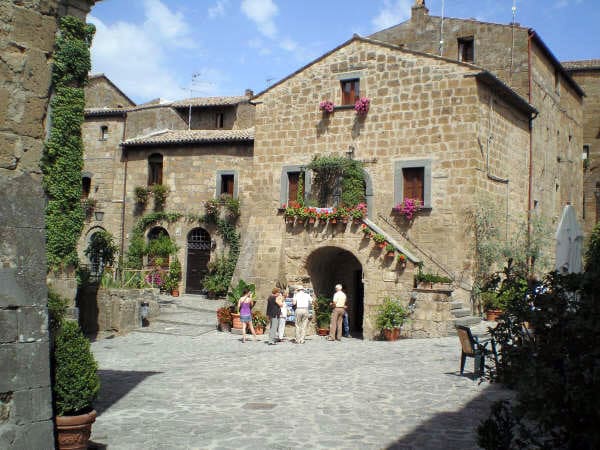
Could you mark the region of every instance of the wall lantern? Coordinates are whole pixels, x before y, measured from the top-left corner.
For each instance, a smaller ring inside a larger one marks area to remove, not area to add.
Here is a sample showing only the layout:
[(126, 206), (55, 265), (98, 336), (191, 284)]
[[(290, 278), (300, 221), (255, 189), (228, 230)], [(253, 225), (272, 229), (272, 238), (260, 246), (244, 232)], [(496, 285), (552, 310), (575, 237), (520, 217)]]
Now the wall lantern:
[(104, 212), (102, 211), (95, 211), (94, 214), (96, 221), (102, 221), (104, 216)]

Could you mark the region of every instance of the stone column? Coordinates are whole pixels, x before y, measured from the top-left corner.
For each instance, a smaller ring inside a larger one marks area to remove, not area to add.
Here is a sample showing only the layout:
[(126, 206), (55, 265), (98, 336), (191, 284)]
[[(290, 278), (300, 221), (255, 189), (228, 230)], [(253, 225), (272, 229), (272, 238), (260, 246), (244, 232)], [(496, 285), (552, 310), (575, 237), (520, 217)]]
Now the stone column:
[(44, 222), (45, 197), (41, 184), (40, 162), (46, 130), (45, 126), (51, 82), (51, 59), (59, 15), (68, 13), (84, 17), (94, 1), (47, 1), (0, 2), (0, 139), (0, 444), (0, 448), (21, 449), (54, 449), (49, 360)]

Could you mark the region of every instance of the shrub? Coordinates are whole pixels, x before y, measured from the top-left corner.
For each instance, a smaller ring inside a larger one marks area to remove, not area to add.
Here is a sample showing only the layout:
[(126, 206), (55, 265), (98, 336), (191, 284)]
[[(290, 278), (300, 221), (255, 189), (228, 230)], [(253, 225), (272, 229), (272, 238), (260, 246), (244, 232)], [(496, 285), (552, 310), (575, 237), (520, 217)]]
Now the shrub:
[(61, 329), (56, 337), (54, 351), (54, 390), (57, 414), (61, 416), (68, 415), (75, 415), (87, 412), (92, 409), (92, 405), (98, 394), (100, 386), (100, 382), (97, 373), (97, 364), (91, 352), (90, 344), (83, 334), (77, 323), (70, 321), (64, 321)]
[(266, 326), (268, 322), (266, 315), (259, 311), (252, 311), (252, 322), (254, 327), (260, 327), (264, 329)]
[(400, 303), (389, 298), (385, 298), (383, 303), (376, 308), (376, 327), (381, 330), (399, 328), (405, 322), (408, 312)]
[(217, 309), (217, 319), (219, 323), (225, 323), (232, 324), (233, 320), (231, 311), (229, 307), (222, 307)]
[(154, 211), (163, 211), (169, 191), (168, 187), (161, 184), (156, 184), (151, 187), (151, 189), (154, 199)]
[(49, 329), (51, 338), (53, 338), (59, 330), (65, 316), (67, 309), (68, 301), (57, 293), (50, 289), (48, 291), (48, 305), (49, 325)]
[(251, 292), (254, 297), (255, 293), (255, 284), (247, 284), (244, 280), (240, 279), (238, 282), (237, 286), (231, 286), (229, 291), (227, 297), (233, 307), (237, 306), (237, 303), (243, 294), (244, 290), (247, 289)]
[(313, 308), (315, 315), (316, 321), (318, 328), (328, 328), (330, 324), (331, 318), (331, 309), (330, 305), (331, 301), (329, 298), (322, 296), (318, 296), (313, 302)]

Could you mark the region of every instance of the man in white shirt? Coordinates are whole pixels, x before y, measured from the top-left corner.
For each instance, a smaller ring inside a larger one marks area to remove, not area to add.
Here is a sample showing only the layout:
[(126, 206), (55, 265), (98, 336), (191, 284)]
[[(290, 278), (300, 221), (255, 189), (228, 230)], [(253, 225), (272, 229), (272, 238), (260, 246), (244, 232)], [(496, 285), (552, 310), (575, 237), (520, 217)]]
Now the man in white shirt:
[(334, 309), (332, 313), (330, 327), (330, 335), (328, 340), (336, 340), (341, 341), (343, 329), (342, 322), (343, 324), (343, 318), (346, 308), (346, 300), (347, 298), (345, 294), (342, 290), (342, 285), (338, 283), (335, 287), (336, 292), (334, 294), (332, 303), (334, 304)]
[(309, 306), (312, 299), (310, 295), (306, 291), (303, 286), (297, 287), (293, 297), (292, 303), (296, 306), (295, 316), (296, 336), (295, 342), (301, 344), (305, 342), (305, 338), (309, 317)]

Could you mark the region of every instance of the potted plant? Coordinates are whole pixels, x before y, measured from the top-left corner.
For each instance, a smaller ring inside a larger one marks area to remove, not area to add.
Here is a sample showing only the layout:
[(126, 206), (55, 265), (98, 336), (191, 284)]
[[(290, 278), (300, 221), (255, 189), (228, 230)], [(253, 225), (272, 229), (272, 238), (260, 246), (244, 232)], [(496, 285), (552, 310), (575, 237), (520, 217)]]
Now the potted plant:
[(380, 248), (384, 249), (387, 244), (384, 234), (376, 233), (373, 235), (373, 239), (376, 244), (378, 244), (379, 248)]
[(154, 184), (151, 188), (152, 193), (154, 198), (154, 211), (163, 211), (167, 196), (169, 192), (168, 187), (161, 184)]
[(308, 220), (310, 224), (314, 224), (316, 220), (317, 216), (317, 212), (316, 208), (312, 207), (309, 207), (307, 211), (308, 216)]
[(334, 110), (335, 105), (332, 101), (328, 100), (325, 100), (320, 102), (319, 106), (320, 110), (324, 112), (325, 113), (332, 113)]
[(350, 209), (344, 206), (340, 206), (337, 210), (337, 216), (340, 221), (345, 224), (349, 222), (348, 221), (350, 214)]
[(179, 297), (179, 283), (181, 280), (182, 274), (182, 270), (181, 265), (177, 257), (174, 256), (170, 265), (169, 270), (168, 276), (170, 292), (173, 297)]
[(483, 291), (480, 295), (483, 308), (486, 314), (486, 321), (497, 321), (499, 317), (503, 312), (504, 306), (501, 296), (497, 292), (493, 291)]
[(400, 268), (403, 269), (406, 267), (407, 260), (406, 256), (402, 253), (399, 253), (397, 257), (397, 261)]
[(225, 307), (218, 308), (216, 312), (217, 316), (218, 328), (221, 331), (231, 331), (232, 324), (233, 320), (231, 311), (228, 306), (223, 306)]
[(364, 217), (366, 216), (367, 210), (366, 204), (362, 203), (360, 203), (350, 210), (350, 215), (355, 223), (361, 222)]
[(266, 315), (259, 311), (252, 311), (252, 323), (254, 327), (255, 331), (257, 335), (263, 334), (268, 322)]
[(381, 305), (378, 306), (376, 310), (376, 327), (381, 330), (381, 332), (385, 340), (391, 341), (398, 340), (400, 333), (400, 328), (405, 321), (408, 315), (408, 311), (398, 302), (386, 297)]
[(365, 97), (361, 97), (360, 99), (356, 100), (354, 108), (357, 114), (360, 115), (365, 115), (368, 113), (370, 105), (370, 99), (369, 99)]
[(330, 305), (331, 301), (329, 298), (322, 296), (318, 296), (313, 302), (313, 307), (315, 318), (317, 330), (317, 334), (321, 336), (327, 336), (329, 333), (329, 329), (331, 318), (331, 309)]
[(405, 198), (402, 203), (398, 204), (393, 209), (406, 218), (406, 220), (411, 221), (414, 217), (421, 207), (421, 203), (420, 200), (408, 198)]
[(386, 253), (386, 257), (390, 257), (393, 258), (395, 254), (395, 248), (392, 244), (388, 243), (387, 244), (385, 248)]
[(451, 290), (452, 279), (448, 277), (430, 273), (422, 272), (420, 267), (418, 272), (415, 276), (415, 281), (416, 287), (428, 289)]
[(227, 194), (223, 194), (221, 197), (227, 211), (227, 216), (231, 221), (235, 220), (239, 217), (240, 213), (240, 201)]
[(144, 208), (147, 204), (150, 193), (150, 192), (147, 187), (138, 186), (134, 188), (134, 195), (136, 203), (142, 208)]
[(90, 348), (90, 342), (86, 339), (77, 323), (73, 321), (62, 320), (59, 331), (55, 337), (52, 355), (53, 378), (54, 378), (53, 388), (59, 449), (87, 449), (92, 425), (96, 417), (96, 412), (93, 408), (93, 403), (97, 396), (100, 388), (100, 383), (97, 371), (97, 365)]
[(205, 217), (208, 222), (215, 222), (219, 214), (220, 203), (218, 199), (211, 199), (206, 201), (204, 205), (205, 207)]
[(82, 200), (81, 204), (87, 221), (90, 219), (97, 205), (97, 203), (96, 199), (92, 198), (87, 198), (83, 200)]
[(372, 237), (373, 235), (370, 228), (365, 224), (362, 224), (361, 229), (361, 230), (363, 233), (364, 237), (368, 239)]

